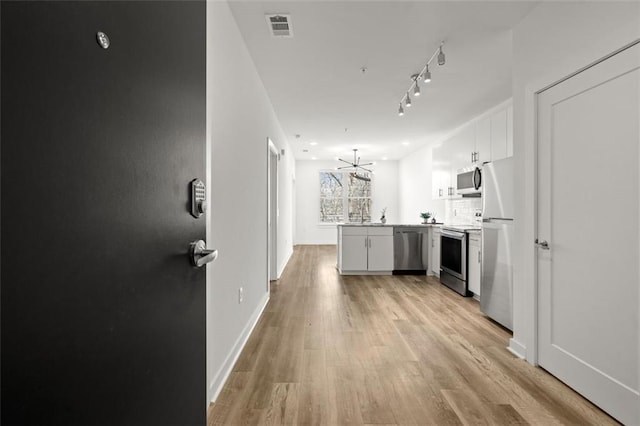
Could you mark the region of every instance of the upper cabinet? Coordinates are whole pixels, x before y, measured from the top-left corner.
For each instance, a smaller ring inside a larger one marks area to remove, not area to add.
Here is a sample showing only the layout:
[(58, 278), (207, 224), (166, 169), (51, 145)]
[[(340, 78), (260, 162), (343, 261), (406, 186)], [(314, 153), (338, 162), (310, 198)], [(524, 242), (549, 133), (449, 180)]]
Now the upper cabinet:
[(457, 170), (470, 166), (475, 163), (476, 141), (476, 132), (474, 126), (468, 126), (458, 133), (445, 143), (445, 145), (449, 145), (452, 157), (451, 169), (455, 176)]
[(481, 164), (485, 162), (490, 161), (491, 157), (491, 124), (490, 120), (486, 119), (480, 121), (476, 123), (475, 127), (476, 135), (476, 153), (477, 161)]
[(433, 148), (432, 193), (433, 199), (447, 199), (460, 197), (456, 190), (457, 172), (461, 169), (513, 156), (513, 109), (510, 102), (504, 104), (499, 108), (486, 114), (482, 118), (474, 120), (444, 142), (439, 146)]
[(453, 188), (451, 174), (451, 159), (450, 146), (445, 144), (433, 148), (432, 177), (432, 199), (446, 199), (451, 197)]

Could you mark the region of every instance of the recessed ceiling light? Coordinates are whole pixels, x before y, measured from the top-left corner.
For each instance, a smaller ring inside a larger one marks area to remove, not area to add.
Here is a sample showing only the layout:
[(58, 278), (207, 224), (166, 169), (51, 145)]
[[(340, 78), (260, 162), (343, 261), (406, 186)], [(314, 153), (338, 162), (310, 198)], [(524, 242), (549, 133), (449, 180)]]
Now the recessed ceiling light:
[(410, 145), (410, 142), (406, 141), (401, 143), (403, 144), (402, 145), (406, 146)]
[(382, 160), (385, 161), (389, 158), (386, 157), (382, 157)]
[(318, 144), (318, 142), (312, 141), (314, 142), (310, 142), (310, 145), (314, 146)]
[(310, 158), (313, 160), (316, 160), (318, 158), (314, 156)]

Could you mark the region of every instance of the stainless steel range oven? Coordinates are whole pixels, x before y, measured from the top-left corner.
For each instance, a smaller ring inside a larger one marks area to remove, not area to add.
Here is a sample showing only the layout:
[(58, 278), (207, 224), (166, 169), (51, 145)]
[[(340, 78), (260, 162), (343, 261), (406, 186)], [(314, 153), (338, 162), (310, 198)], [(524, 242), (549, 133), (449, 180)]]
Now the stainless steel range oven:
[(465, 231), (448, 228), (443, 228), (441, 232), (441, 259), (440, 282), (453, 290), (466, 297), (471, 295), (468, 290), (467, 279), (467, 254), (468, 250), (467, 241), (467, 234)]

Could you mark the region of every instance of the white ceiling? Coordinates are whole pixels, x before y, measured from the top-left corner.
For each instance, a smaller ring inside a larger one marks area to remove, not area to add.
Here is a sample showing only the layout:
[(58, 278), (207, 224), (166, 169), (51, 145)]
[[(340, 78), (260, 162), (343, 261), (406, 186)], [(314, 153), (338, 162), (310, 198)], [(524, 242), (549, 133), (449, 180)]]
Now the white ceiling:
[[(343, 1), (339, 2), (315, 1), (231, 1), (231, 9), (297, 159), (316, 159), (352, 158), (352, 148), (359, 148), (363, 161), (401, 158), (424, 144), (435, 142), (458, 126), (511, 96), (511, 29), (535, 6), (535, 2), (434, 1), (420, 2)], [(420, 71), (443, 39), (446, 63), (443, 67), (431, 62), (432, 83), (421, 84), (422, 94), (400, 118), (397, 113), (399, 100), (410, 83), (409, 76)], [(269, 13), (290, 14), (294, 37), (290, 38), (271, 37), (265, 16)]]

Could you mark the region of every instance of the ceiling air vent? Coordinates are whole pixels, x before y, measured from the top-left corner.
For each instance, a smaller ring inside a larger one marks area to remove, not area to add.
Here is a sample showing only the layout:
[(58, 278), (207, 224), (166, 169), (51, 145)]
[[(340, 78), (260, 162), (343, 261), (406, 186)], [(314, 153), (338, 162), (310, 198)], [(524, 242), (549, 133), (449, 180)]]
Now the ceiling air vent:
[(277, 37), (291, 37), (293, 36), (291, 23), (289, 15), (283, 14), (275, 14), (271, 15), (266, 15), (266, 17), (272, 36)]

